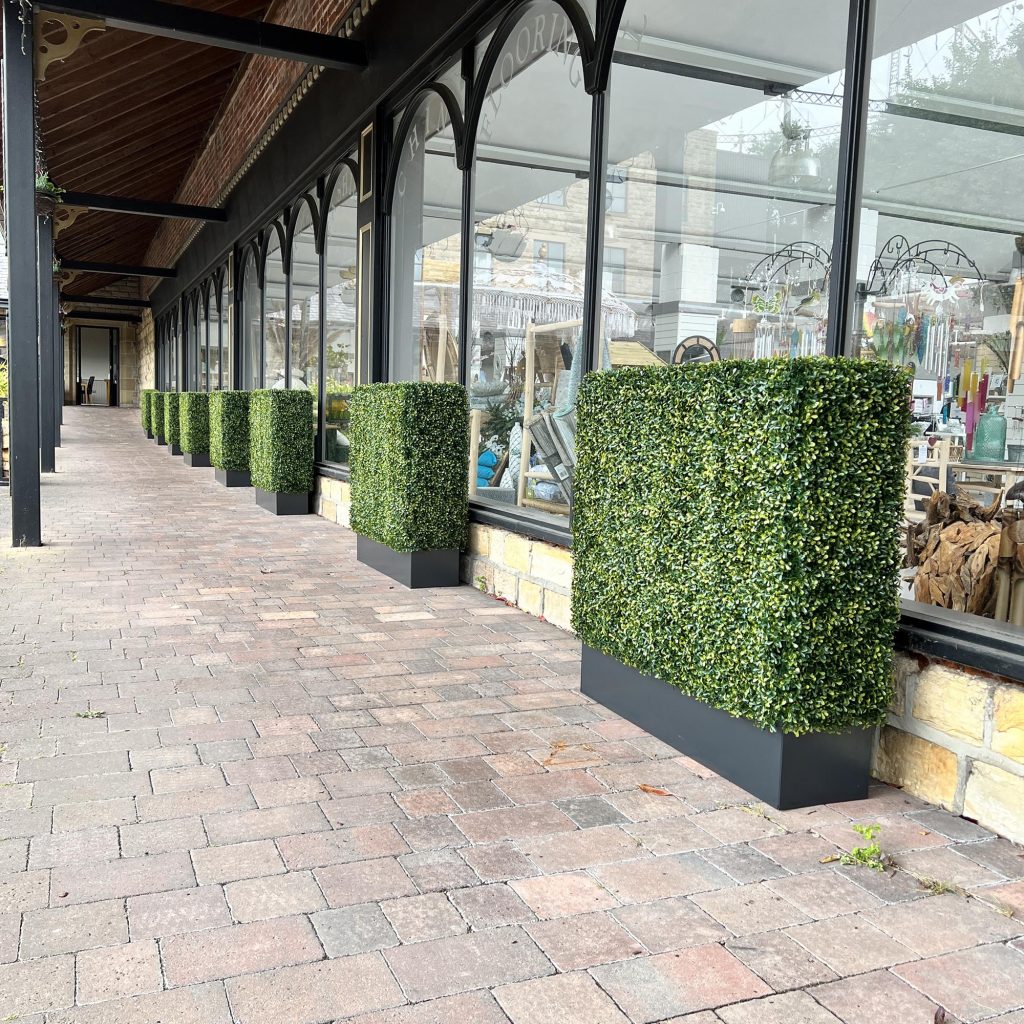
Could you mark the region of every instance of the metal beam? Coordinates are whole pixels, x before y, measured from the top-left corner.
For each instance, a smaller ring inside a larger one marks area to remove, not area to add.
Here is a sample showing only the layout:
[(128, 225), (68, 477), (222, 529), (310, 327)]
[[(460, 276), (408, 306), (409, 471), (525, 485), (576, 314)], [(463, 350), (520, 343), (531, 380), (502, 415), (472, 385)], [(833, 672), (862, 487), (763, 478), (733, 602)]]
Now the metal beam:
[(341, 70), (363, 70), (367, 65), (366, 49), (361, 42), (262, 21), (230, 16), (157, 0), (47, 0), (35, 5), (37, 9), (101, 20), (109, 27), (192, 42)]
[(40, 432), (39, 411), (38, 316), (36, 243), (33, 30), (31, 11), (24, 11), (19, 0), (3, 0), (3, 58), (2, 62), (4, 197), (9, 275), (8, 353), (9, 377), (12, 546), (17, 547), (37, 547), (41, 545), (39, 449)]
[(122, 298), (82, 295), (73, 295), (61, 291), (60, 298), (62, 302), (92, 305), (102, 305), (114, 307), (147, 309), (152, 307), (151, 301), (146, 299)]
[(72, 309), (67, 315), (69, 320), (83, 320), (109, 322), (137, 324), (141, 323), (141, 318), (137, 315), (121, 313), (105, 313), (101, 311), (93, 311), (82, 309)]
[(37, 215), (38, 235), (37, 256), (38, 260), (39, 350), (40, 418), (40, 463), (42, 473), (55, 473), (55, 422), (54, 409), (55, 395), (52, 383), (54, 378), (55, 344), (53, 325), (53, 223), (50, 214)]
[(67, 191), (62, 195), (62, 205), (69, 207), (78, 207), (96, 211), (121, 213), (168, 219), (181, 219), (225, 223), (228, 219), (227, 211), (214, 207), (200, 206), (79, 192)]
[(176, 271), (171, 268), (125, 265), (83, 261), (68, 259), (61, 259), (61, 269), (65, 271), (74, 271), (99, 274), (107, 274), (124, 277), (149, 277), (172, 278), (176, 277)]

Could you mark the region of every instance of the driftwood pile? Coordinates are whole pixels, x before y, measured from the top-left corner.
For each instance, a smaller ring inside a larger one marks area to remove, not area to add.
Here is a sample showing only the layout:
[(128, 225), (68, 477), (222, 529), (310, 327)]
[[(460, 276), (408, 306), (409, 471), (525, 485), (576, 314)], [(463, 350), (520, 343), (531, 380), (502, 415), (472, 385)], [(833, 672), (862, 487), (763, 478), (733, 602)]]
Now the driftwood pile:
[(906, 565), (917, 570), (914, 580), (915, 597), (918, 601), (951, 609), (1024, 625), (1024, 520), (1020, 511), (1004, 506), (1001, 493), (988, 505), (983, 505), (961, 492), (953, 496), (938, 491), (927, 501), (924, 521), (908, 528)]

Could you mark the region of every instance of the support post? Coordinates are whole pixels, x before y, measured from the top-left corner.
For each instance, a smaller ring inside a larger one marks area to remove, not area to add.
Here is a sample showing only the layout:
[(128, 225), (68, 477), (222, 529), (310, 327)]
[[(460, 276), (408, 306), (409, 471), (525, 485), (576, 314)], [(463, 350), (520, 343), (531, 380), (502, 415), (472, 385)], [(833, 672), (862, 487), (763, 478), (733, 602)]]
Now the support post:
[(38, 264), (38, 294), (39, 314), (38, 327), (39, 349), (40, 439), (40, 466), (43, 473), (55, 473), (55, 396), (52, 384), (55, 374), (55, 352), (53, 324), (53, 302), (52, 297), (53, 225), (50, 213), (37, 213), (38, 236), (37, 256)]
[(9, 267), (9, 373), (12, 545), (17, 548), (41, 546), (39, 443), (39, 391), (37, 270), (36, 253), (33, 73), (33, 19), (31, 6), (23, 7), (19, 0), (3, 0), (4, 57), (2, 64), (5, 205)]
[(61, 448), (61, 428), (63, 421), (64, 383), (64, 337), (60, 322), (59, 282), (55, 274), (51, 291), (53, 310), (54, 347), (55, 354), (54, 373), (54, 400), (55, 446)]

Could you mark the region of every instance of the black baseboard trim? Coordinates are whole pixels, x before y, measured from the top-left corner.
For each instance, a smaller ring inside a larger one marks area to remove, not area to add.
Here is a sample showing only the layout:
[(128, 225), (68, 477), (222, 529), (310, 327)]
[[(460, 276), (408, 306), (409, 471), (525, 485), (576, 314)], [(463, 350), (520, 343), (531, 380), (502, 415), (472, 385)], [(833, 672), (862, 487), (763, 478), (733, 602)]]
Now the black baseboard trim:
[(184, 457), (185, 465), (195, 468), (211, 468), (210, 457), (208, 453), (195, 453), (185, 452)]
[(373, 568), (399, 583), (411, 589), (451, 587), (460, 585), (460, 552), (456, 549), (421, 551), (409, 553), (397, 552), (387, 546), (357, 534), (357, 561)]
[(224, 486), (233, 488), (240, 487), (248, 488), (252, 486), (251, 479), (251, 475), (249, 470), (227, 470), (215, 468), (215, 477), (216, 481)]
[(255, 493), (256, 504), (278, 516), (305, 515), (311, 514), (312, 509), (312, 495), (308, 493), (274, 492), (256, 488)]
[(582, 692), (598, 702), (777, 809), (783, 810), (867, 798), (875, 729), (853, 729), (841, 734), (814, 733), (798, 736), (761, 729), (748, 720), (735, 717), (692, 698), (662, 680), (641, 673), (584, 644), (582, 652)]

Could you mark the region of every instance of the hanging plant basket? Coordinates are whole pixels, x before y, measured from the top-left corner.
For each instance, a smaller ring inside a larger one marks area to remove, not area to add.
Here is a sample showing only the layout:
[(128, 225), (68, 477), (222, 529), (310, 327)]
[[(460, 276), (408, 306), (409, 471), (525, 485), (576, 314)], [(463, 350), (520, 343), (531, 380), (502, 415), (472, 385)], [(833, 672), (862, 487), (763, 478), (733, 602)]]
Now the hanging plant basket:
[(58, 196), (52, 192), (42, 189), (36, 189), (35, 194), (35, 204), (37, 216), (51, 217), (55, 211), (58, 200)]

